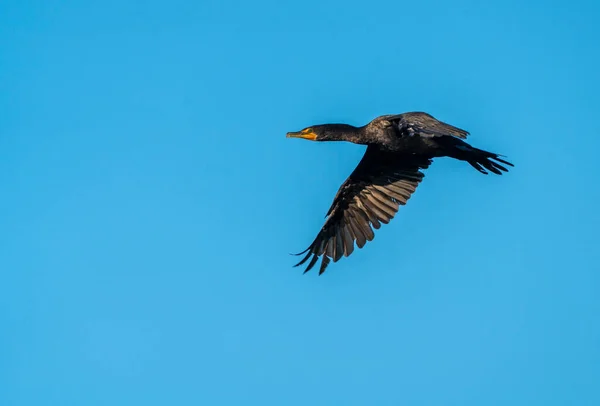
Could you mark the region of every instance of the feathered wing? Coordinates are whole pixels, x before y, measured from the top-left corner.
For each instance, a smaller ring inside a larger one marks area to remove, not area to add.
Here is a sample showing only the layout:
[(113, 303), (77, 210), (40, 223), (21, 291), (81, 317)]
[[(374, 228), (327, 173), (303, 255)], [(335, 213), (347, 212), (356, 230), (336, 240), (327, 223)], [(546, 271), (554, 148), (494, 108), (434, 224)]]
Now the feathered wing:
[(405, 205), (425, 175), (420, 171), (432, 164), (430, 159), (409, 155), (405, 156), (383, 152), (374, 146), (369, 146), (359, 164), (339, 189), (327, 214), (326, 221), (312, 244), (304, 251), (296, 255), (307, 254), (296, 266), (300, 266), (309, 260), (305, 273), (313, 268), (320, 256), (322, 259), (318, 275), (323, 273), (332, 259), (335, 263), (343, 256), (348, 256), (354, 251), (354, 242), (359, 249), (374, 238), (373, 228), (379, 229), (382, 223), (387, 224), (396, 214), (400, 205)]
[(388, 121), (395, 125), (401, 133), (411, 136), (416, 135), (426, 137), (435, 137), (452, 136), (462, 139), (466, 139), (469, 134), (469, 132), (438, 120), (426, 113), (422, 112), (413, 112), (394, 115), (383, 116), (380, 118)]

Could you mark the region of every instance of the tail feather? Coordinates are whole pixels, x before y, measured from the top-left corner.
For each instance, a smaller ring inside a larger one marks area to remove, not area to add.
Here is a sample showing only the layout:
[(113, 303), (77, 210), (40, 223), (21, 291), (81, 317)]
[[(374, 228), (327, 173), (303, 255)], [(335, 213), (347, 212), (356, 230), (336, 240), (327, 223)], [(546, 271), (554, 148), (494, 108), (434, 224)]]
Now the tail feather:
[(470, 148), (468, 152), (465, 160), (478, 171), (484, 174), (488, 174), (488, 171), (502, 176), (502, 172), (508, 172), (508, 169), (500, 163), (514, 168), (513, 164), (503, 159), (499, 158), (501, 155), (474, 148)]
[(455, 137), (440, 137), (436, 140), (444, 155), (467, 162), (474, 168), (481, 173), (486, 174), (490, 172), (500, 175), (504, 172), (509, 172), (506, 166), (515, 167), (512, 163), (508, 162), (503, 155), (490, 152), (473, 147), (464, 141)]

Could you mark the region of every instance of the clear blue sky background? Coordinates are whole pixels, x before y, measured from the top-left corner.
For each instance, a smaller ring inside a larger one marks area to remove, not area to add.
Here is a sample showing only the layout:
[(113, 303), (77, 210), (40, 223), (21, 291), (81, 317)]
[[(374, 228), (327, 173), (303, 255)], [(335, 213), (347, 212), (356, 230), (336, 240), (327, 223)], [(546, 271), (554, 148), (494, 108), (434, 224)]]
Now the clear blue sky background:
[[(367, 1), (307, 1), (284, 4), (277, 1), (28, 1), (4, 0), (0, 7), (0, 405), (97, 405), (600, 405), (600, 284), (598, 154), (600, 149), (599, 6), (595, 1)], [(508, 176), (482, 176), (465, 163), (442, 159), (434, 164), (408, 206), (363, 249), (331, 266), (323, 276), (301, 273), (288, 253), (303, 250), (314, 238), (337, 189), (362, 156), (365, 147), (287, 139), (284, 132), (323, 122), (365, 123), (378, 115), (422, 109), (471, 132), (470, 143), (508, 156), (517, 166)]]

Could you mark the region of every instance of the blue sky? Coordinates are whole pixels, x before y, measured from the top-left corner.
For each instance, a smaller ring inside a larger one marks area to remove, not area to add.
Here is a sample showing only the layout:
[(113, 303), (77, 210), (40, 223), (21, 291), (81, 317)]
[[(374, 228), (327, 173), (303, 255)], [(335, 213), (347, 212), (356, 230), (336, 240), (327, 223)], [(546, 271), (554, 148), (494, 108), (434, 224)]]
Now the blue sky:
[[(592, 1), (323, 2), (231, 1), (3, 1), (0, 10), (0, 405), (400, 405), (600, 405), (600, 272), (597, 152), (600, 148), (599, 5)], [(472, 145), (507, 155), (516, 166), (507, 176), (483, 176), (462, 161), (436, 160), (408, 205), (361, 250), (331, 266), (323, 276), (301, 273), (288, 253), (302, 251), (316, 235), (335, 192), (363, 154), (364, 146), (285, 139), (285, 132), (324, 122), (366, 123), (377, 115), (422, 109), (469, 132)]]

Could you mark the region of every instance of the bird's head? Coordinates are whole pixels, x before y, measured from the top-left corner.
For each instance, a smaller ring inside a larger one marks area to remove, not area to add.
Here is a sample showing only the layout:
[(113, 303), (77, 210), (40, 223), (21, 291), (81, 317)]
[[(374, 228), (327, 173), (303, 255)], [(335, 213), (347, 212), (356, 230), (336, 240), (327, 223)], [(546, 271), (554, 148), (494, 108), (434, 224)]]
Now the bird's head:
[(305, 128), (300, 131), (287, 133), (286, 137), (291, 138), (300, 138), (312, 141), (344, 141), (349, 140), (349, 136), (358, 129), (355, 127), (344, 124), (324, 124), (322, 125), (315, 125)]

